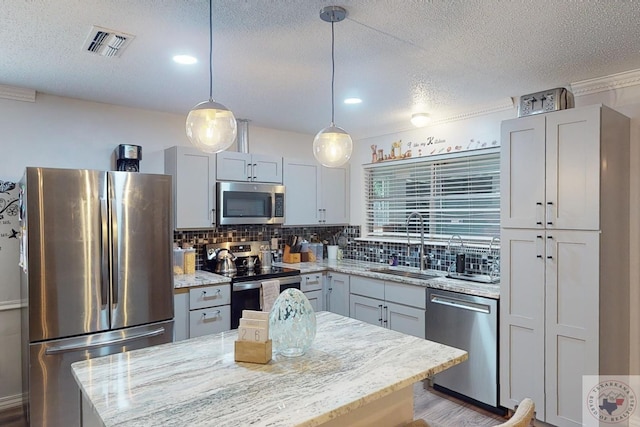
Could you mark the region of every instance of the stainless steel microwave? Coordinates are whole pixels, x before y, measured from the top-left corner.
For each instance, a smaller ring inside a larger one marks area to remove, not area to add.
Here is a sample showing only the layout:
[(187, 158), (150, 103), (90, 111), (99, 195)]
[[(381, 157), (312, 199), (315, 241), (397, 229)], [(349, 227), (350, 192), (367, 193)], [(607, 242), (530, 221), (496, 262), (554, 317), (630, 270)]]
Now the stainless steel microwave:
[(285, 187), (283, 185), (235, 182), (217, 182), (217, 198), (216, 205), (218, 225), (266, 224), (284, 224)]

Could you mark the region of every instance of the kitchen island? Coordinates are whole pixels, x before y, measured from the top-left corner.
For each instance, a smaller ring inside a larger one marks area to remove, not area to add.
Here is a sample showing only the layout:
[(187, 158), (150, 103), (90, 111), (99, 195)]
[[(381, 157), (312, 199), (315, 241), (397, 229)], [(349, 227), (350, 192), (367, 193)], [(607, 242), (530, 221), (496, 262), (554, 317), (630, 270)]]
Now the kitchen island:
[(318, 312), (317, 317), (317, 335), (310, 350), (302, 357), (288, 358), (275, 354), (271, 362), (265, 365), (234, 362), (235, 330), (72, 364), (72, 371), (82, 393), (84, 425), (122, 426), (214, 426), (337, 426), (371, 425), (375, 422), (387, 425), (402, 425), (413, 418), (413, 384), (468, 359), (465, 351), (410, 336), (328, 312)]

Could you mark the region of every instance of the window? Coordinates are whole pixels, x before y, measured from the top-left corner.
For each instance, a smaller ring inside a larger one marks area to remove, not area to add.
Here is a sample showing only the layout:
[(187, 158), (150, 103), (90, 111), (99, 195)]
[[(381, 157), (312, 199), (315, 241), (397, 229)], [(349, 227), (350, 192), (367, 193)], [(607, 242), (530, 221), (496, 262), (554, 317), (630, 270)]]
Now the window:
[[(465, 241), (488, 241), (500, 233), (500, 171), (499, 149), (492, 152), (420, 161), (404, 161), (387, 165), (378, 164), (365, 168), (366, 214), (366, 236), (407, 239), (407, 219), (412, 212), (419, 212), (423, 218), (425, 237), (433, 241), (446, 241), (453, 235), (459, 234)], [(412, 237), (420, 235), (420, 222), (418, 217), (413, 217), (408, 226), (408, 231)]]

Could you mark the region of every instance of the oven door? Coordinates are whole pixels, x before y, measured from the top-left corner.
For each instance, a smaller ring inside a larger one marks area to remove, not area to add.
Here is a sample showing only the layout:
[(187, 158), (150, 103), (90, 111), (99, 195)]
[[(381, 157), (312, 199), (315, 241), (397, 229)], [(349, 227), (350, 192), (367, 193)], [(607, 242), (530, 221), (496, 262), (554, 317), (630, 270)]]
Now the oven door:
[(279, 185), (231, 182), (217, 182), (217, 201), (218, 225), (269, 224), (282, 224), (284, 220), (284, 186)]
[[(247, 282), (232, 282), (231, 307), (231, 329), (237, 329), (239, 325), (239, 321), (242, 316), (242, 310), (251, 310), (260, 311), (260, 293), (261, 281), (249, 281)], [(301, 276), (287, 276), (289, 277), (273, 278), (280, 281), (280, 292), (290, 288), (300, 289), (301, 280)]]

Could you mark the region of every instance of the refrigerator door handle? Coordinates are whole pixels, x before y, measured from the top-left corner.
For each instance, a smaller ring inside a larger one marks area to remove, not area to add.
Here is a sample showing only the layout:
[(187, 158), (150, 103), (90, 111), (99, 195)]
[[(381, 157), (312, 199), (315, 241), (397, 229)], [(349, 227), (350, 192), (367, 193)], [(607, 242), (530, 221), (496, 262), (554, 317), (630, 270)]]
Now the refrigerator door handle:
[[(114, 196), (110, 193), (110, 214), (111, 234), (110, 242), (111, 246), (112, 284), (112, 302), (111, 300), (112, 307), (118, 304), (119, 284), (119, 246), (118, 237), (119, 231), (117, 217), (117, 202)], [(113, 188), (114, 183), (111, 180), (110, 184), (110, 188)], [(111, 175), (109, 175), (109, 179), (111, 179)]]
[(104, 198), (100, 200), (101, 212), (101, 238), (102, 252), (101, 257), (102, 261), (101, 270), (101, 282), (100, 286), (101, 298), (101, 302), (102, 306), (106, 306), (108, 303), (109, 275), (109, 265), (108, 261), (109, 257), (109, 239), (107, 202)]
[(159, 328), (149, 331), (132, 335), (124, 338), (112, 339), (106, 339), (102, 341), (94, 342), (87, 344), (81, 343), (57, 346), (53, 346), (46, 349), (45, 354), (50, 355), (81, 350), (87, 350), (99, 347), (117, 344), (123, 344), (132, 341), (161, 335), (165, 333), (165, 327), (159, 327)]

